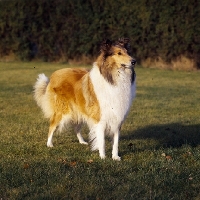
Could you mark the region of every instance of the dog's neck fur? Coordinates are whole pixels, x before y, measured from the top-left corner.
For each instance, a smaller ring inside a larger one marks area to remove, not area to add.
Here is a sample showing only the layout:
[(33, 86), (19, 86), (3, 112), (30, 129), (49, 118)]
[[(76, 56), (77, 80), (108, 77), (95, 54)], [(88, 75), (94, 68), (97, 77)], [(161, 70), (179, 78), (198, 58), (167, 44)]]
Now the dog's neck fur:
[(94, 63), (92, 70), (90, 72), (90, 78), (94, 88), (94, 90), (97, 96), (98, 101), (100, 105), (101, 110), (104, 110), (103, 114), (102, 112), (101, 120), (107, 122), (106, 126), (109, 126), (109, 129), (112, 129), (111, 132), (120, 127), (115, 127), (116, 124), (121, 124), (125, 118), (131, 105), (132, 101), (135, 96), (135, 83), (131, 84), (131, 78), (132, 74), (130, 69), (125, 69), (125, 70), (121, 68), (117, 70), (116, 84), (110, 84), (106, 79), (103, 74), (101, 74), (98, 64), (99, 63)]
[(97, 59), (96, 62), (100, 72), (105, 79), (105, 80), (109, 82), (110, 84), (115, 85), (116, 82), (115, 77), (115, 73), (116, 73), (113, 67), (112, 68), (112, 64), (107, 61), (105, 56), (102, 52)]

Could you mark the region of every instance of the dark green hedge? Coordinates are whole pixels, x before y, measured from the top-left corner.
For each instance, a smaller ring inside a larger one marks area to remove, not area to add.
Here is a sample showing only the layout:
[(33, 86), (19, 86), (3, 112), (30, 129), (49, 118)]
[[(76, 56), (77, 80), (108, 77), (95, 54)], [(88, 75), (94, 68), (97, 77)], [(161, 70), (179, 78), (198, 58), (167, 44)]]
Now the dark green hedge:
[(197, 65), (200, 67), (200, 0), (164, 0), (160, 1), (154, 0), (0, 0), (0, 56), (13, 52), (23, 59), (41, 58), (48, 61), (60, 59), (61, 55), (67, 59), (76, 57), (82, 55), (96, 55), (99, 50), (99, 44), (104, 38), (115, 39), (122, 36), (131, 38), (134, 56), (139, 60), (149, 57), (156, 58), (158, 55), (166, 61), (170, 61), (178, 56), (183, 55), (195, 59)]

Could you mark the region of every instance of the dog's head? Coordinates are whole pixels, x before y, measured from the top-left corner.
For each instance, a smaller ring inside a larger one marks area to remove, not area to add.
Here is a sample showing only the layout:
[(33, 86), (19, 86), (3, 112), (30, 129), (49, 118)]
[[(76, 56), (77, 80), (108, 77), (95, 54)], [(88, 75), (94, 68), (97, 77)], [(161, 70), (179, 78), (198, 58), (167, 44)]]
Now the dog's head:
[(103, 41), (101, 45), (101, 55), (98, 64), (101, 73), (107, 80), (109, 82), (112, 84), (115, 84), (116, 78), (114, 78), (116, 73), (118, 69), (131, 70), (132, 74), (134, 71), (133, 69), (136, 63), (136, 61), (131, 55), (131, 47), (130, 42), (128, 38), (120, 38), (118, 41), (114, 42), (107, 40)]

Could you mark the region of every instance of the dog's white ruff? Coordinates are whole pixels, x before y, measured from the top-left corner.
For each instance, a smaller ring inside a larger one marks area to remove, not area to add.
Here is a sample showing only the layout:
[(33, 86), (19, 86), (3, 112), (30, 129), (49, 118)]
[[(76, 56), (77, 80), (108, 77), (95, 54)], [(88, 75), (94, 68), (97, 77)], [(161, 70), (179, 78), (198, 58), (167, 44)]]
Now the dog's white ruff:
[(119, 72), (119, 76), (117, 80), (115, 85), (110, 84), (100, 73), (98, 66), (97, 66), (95, 62), (90, 74), (91, 82), (92, 82), (96, 96), (100, 106), (101, 113), (101, 117), (99, 123), (93, 126), (90, 132), (90, 139), (92, 142), (92, 150), (99, 150), (100, 157), (103, 158), (105, 157), (105, 145), (104, 136), (105, 132), (113, 137), (113, 143), (112, 158), (116, 160), (120, 160), (120, 157), (118, 155), (118, 147), (119, 131), (120, 127), (126, 116), (130, 108), (132, 101), (135, 96), (136, 85), (135, 82), (131, 84), (131, 74), (129, 78), (126, 73), (131, 73), (129, 72), (122, 68), (118, 70)]

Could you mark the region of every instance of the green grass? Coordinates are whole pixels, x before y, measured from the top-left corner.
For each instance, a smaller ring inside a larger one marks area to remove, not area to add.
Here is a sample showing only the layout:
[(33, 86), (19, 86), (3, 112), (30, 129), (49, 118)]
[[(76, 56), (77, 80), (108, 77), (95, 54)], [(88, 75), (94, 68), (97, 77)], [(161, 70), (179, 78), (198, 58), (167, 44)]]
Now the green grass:
[[(16, 63), (0, 63), (0, 199), (79, 199), (97, 199), (101, 200), (108, 199), (132, 200), (175, 199), (185, 200), (192, 199), (200, 199), (200, 83), (199, 78), (200, 72), (180, 72), (150, 69), (136, 68), (137, 76), (137, 95), (130, 112), (122, 128), (119, 146), (119, 151), (122, 161), (116, 162), (111, 160), (111, 146), (108, 138), (106, 142), (107, 159), (103, 160), (99, 159), (98, 152), (91, 152), (89, 147), (79, 144), (71, 128), (65, 133), (55, 135), (54, 140), (55, 147), (51, 149), (46, 147), (48, 124), (33, 99), (32, 88), (38, 74), (43, 72), (49, 76), (55, 70), (66, 66), (62, 64), (38, 63)], [(86, 127), (82, 132), (86, 140), (88, 131)]]

